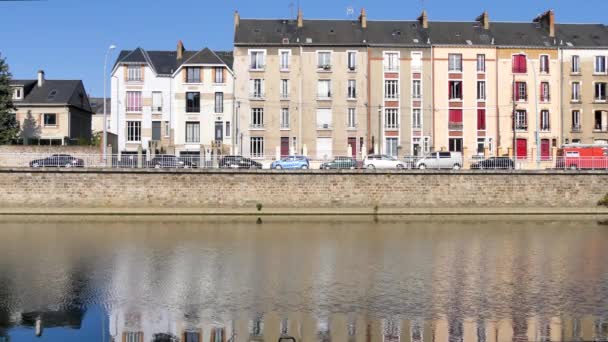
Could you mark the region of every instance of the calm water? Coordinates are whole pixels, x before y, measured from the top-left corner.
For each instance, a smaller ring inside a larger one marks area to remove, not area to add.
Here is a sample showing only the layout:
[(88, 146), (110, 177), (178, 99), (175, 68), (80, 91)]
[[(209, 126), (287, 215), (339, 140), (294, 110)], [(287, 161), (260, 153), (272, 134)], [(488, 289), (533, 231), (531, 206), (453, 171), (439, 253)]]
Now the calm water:
[[(574, 222), (561, 221), (497, 219), (438, 219), (412, 218), (338, 220), (282, 218), (256, 222), (256, 218), (199, 220), (112, 218), (72, 219), (68, 218), (19, 220), (3, 217), (0, 222), (0, 341), (171, 341), (278, 341), (281, 334), (295, 337), (297, 341), (360, 341), (459, 342), (608, 340), (608, 227), (592, 219)], [(36, 337), (36, 324), (42, 327), (42, 337)]]

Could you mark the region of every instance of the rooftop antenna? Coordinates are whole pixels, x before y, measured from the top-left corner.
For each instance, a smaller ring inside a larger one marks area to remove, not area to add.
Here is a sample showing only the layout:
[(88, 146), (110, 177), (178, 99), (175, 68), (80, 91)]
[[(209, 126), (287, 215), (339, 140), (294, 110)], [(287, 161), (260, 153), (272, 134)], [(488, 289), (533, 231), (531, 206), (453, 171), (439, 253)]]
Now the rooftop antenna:
[(294, 6), (295, 6), (293, 1), (290, 1), (289, 6), (288, 6), (290, 10), (290, 17), (292, 20), (295, 19), (294, 12)]
[(355, 11), (353, 6), (348, 6), (346, 9), (346, 14), (347, 18), (352, 19), (354, 16)]

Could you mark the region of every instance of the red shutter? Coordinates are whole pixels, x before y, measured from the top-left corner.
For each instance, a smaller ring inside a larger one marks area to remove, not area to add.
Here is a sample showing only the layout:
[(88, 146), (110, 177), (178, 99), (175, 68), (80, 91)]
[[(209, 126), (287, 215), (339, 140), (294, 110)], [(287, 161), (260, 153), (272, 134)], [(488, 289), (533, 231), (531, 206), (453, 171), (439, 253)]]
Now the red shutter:
[(462, 114), (462, 110), (458, 109), (451, 109), (449, 112), (449, 122), (452, 123), (462, 123), (463, 116)]
[(477, 116), (477, 129), (480, 130), (485, 130), (486, 128), (486, 114), (485, 109), (478, 109)]

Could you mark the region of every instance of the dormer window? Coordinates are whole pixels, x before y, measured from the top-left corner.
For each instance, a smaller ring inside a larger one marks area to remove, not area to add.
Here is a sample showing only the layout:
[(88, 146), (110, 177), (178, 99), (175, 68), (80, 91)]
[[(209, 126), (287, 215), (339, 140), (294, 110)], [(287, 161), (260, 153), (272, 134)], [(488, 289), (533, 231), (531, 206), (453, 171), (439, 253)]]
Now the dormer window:
[(15, 87), (13, 91), (13, 99), (18, 100), (24, 99), (23, 98), (23, 88), (19, 87)]
[(127, 68), (127, 81), (130, 82), (139, 82), (143, 81), (142, 74), (142, 66), (138, 65), (128, 65)]

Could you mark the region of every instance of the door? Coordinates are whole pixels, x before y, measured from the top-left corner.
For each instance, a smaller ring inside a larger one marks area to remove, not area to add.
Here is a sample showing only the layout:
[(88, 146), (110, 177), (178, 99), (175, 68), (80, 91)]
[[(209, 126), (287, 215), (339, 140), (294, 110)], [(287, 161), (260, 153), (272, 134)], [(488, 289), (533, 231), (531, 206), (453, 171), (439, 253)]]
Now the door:
[(542, 139), (541, 142), (541, 160), (549, 160), (551, 159), (550, 146), (550, 140), (548, 139)]
[(223, 122), (219, 121), (216, 121), (215, 124), (215, 140), (218, 141), (222, 141), (223, 139)]
[(328, 160), (332, 158), (332, 138), (317, 138), (317, 158), (321, 160)]
[(355, 160), (357, 157), (357, 139), (354, 137), (349, 137), (348, 140), (348, 146), (350, 146), (352, 155), (352, 156)]
[(159, 121), (153, 121), (152, 124), (152, 140), (158, 141), (161, 140), (161, 122)]
[(516, 143), (517, 153), (517, 159), (526, 159), (527, 157), (527, 140), (525, 139), (517, 139)]
[(289, 154), (289, 150), (290, 146), (289, 145), (290, 141), (289, 137), (281, 137), (281, 143), (280, 150), (280, 154), (282, 158), (288, 156)]

